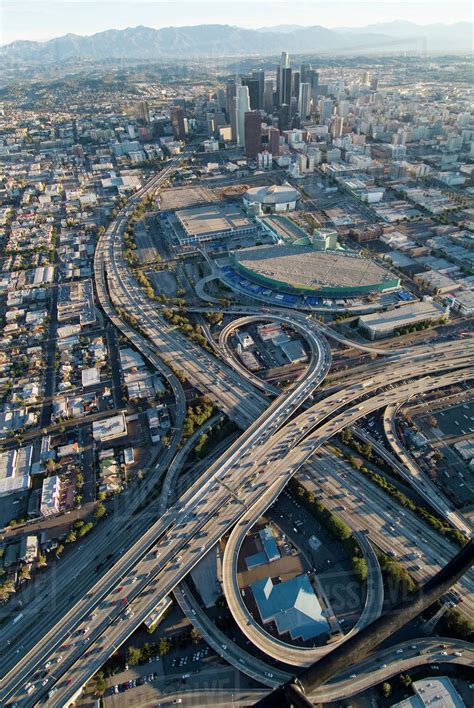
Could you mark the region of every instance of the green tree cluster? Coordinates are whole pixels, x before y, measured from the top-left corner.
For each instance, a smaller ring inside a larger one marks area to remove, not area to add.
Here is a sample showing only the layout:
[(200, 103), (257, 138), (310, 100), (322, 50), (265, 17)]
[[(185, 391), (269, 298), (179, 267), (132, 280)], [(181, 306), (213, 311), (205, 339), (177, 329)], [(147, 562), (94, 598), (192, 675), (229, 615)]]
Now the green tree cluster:
[(189, 318), (182, 314), (168, 309), (165, 309), (161, 312), (165, 319), (178, 328), (181, 332), (201, 346), (209, 350), (210, 348), (206, 338), (202, 333), (202, 327), (198, 324), (192, 324), (189, 319)]
[(443, 618), (443, 622), (447, 627), (449, 632), (453, 634), (455, 637), (472, 642), (474, 641), (474, 623), (464, 616), (456, 608), (450, 608), (445, 614)]
[(382, 572), (388, 582), (396, 586), (404, 595), (415, 590), (417, 586), (417, 584), (401, 563), (394, 559), (389, 557), (384, 554), (380, 554), (378, 557)]
[(212, 402), (207, 397), (203, 396), (199, 400), (198, 402), (188, 407), (183, 427), (183, 438), (186, 439), (190, 437), (196, 429), (204, 423), (212, 416), (214, 409)]
[[(361, 472), (380, 488), (387, 492), (390, 496), (398, 501), (403, 507), (408, 509), (421, 518), (439, 533), (447, 537), (460, 547), (465, 546), (466, 540), (462, 533), (448, 524), (447, 522), (431, 513), (426, 507), (416, 503), (408, 497), (382, 475), (364, 466), (362, 460), (352, 455), (348, 455), (344, 454), (343, 456), (349, 463), (353, 467)], [(357, 443), (358, 448), (361, 452), (364, 446)]]

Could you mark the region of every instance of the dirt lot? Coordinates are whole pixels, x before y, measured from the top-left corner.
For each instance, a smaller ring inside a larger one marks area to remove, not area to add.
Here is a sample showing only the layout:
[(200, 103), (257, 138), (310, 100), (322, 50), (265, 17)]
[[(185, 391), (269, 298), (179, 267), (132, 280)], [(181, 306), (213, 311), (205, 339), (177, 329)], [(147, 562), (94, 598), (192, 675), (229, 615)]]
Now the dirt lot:
[(213, 191), (208, 188), (200, 186), (189, 186), (185, 187), (166, 189), (161, 192), (161, 209), (164, 211), (170, 211), (177, 210), (201, 204), (204, 204), (216, 201), (216, 197)]

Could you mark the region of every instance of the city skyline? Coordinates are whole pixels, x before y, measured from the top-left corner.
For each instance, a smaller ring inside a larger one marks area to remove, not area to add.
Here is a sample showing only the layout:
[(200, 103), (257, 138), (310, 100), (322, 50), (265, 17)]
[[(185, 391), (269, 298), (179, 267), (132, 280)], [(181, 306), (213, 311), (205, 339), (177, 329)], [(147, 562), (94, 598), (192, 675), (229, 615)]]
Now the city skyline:
[[(443, 25), (383, 24), (350, 29), (349, 22), (371, 20), (366, 4), (345, 2), (338, 30), (309, 25), (324, 3), (243, 2), (219, 13), (218, 3), (131, 2), (122, 17), (147, 26), (2, 46), (0, 117), (0, 554), (0, 706), (126, 708), (165, 705), (282, 707), (328, 705), (394, 707), (473, 706), (474, 626), (474, 106), (470, 24)], [(106, 16), (94, 16), (95, 2), (36, 2), (26, 7), (50, 7), (37, 29), (57, 30), (65, 16), (60, 7), (76, 8), (67, 23), (81, 33), (80, 11), (90, 32), (101, 20), (118, 24), (117, 3), (100, 2)], [(178, 17), (201, 25), (152, 29), (159, 6), (161, 23)], [(265, 23), (294, 22), (266, 31), (255, 8), (266, 11)], [(259, 29), (202, 22), (230, 22), (232, 16)], [(23, 31), (35, 28), (37, 14), (24, 15)]]
[(139, 0), (135, 2), (111, 2), (107, 0), (70, 0), (64, 3), (53, 0), (30, 0), (24, 3), (5, 1), (1, 8), (2, 28), (0, 35), (0, 46), (19, 40), (44, 41), (70, 33), (87, 36), (110, 29), (121, 29), (143, 25), (155, 28), (192, 26), (204, 24), (226, 24), (247, 29), (276, 28), (300, 26), (306, 27), (318, 25), (332, 29), (359, 28), (374, 24), (396, 22), (411, 22), (420, 25), (442, 23), (450, 25), (472, 20), (471, 3), (455, 2), (448, 5), (442, 2), (428, 3), (424, 0), (411, 3), (405, 2), (397, 3), (387, 0), (383, 2), (357, 2), (350, 0), (335, 3), (323, 2), (296, 2), (291, 5), (291, 23), (288, 17), (288, 3), (284, 0), (251, 2), (233, 3), (226, 5), (225, 10), (213, 0), (188, 0), (180, 5), (180, 18), (185, 16), (186, 22), (176, 20), (176, 5), (166, 0)]

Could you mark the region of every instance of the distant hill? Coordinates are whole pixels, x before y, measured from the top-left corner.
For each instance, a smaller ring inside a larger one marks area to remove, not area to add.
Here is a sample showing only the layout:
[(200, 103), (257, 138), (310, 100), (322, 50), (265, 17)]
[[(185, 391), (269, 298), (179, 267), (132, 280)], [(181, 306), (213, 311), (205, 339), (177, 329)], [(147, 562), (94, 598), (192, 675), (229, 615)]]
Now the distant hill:
[(374, 24), (359, 28), (340, 28), (336, 30), (346, 34), (350, 34), (362, 32), (368, 34), (382, 34), (393, 38), (418, 39), (425, 40), (429, 51), (459, 51), (472, 52), (473, 46), (473, 32), (474, 24), (467, 22), (460, 22), (448, 25), (440, 23), (423, 25), (401, 20), (387, 23)]
[(356, 53), (386, 53), (409, 50), (420, 50), (425, 39), (427, 49), (434, 52), (444, 51), (469, 52), (472, 47), (472, 25), (468, 23), (458, 23), (454, 25), (431, 25), (421, 26), (405, 22), (395, 22), (358, 28), (329, 29), (319, 26), (306, 27), (282, 26), (260, 30), (245, 29), (227, 25), (205, 25), (156, 29), (142, 26), (120, 30), (109, 30), (89, 36), (69, 34), (44, 42), (16, 41), (0, 48), (0, 57), (7, 65), (15, 62), (36, 63), (62, 62), (68, 60), (92, 59), (96, 60), (115, 59), (156, 60), (166, 58), (177, 58), (266, 55), (280, 53), (283, 49), (295, 53), (347, 54)]

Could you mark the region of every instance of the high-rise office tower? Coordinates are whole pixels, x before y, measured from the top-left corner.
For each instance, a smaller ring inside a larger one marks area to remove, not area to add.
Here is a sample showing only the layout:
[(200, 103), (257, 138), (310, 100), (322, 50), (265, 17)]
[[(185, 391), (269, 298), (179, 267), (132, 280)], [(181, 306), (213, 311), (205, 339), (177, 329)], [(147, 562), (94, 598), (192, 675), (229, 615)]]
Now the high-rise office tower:
[(288, 130), (290, 123), (290, 106), (287, 104), (282, 104), (278, 111), (278, 127), (280, 131)]
[(261, 117), (259, 111), (254, 111), (246, 112), (244, 116), (244, 135), (245, 151), (246, 157), (251, 159), (256, 158), (262, 147), (261, 124)]
[(298, 99), (294, 96), (291, 97), (290, 106), (290, 117), (293, 118), (298, 111)]
[(135, 109), (135, 114), (137, 119), (146, 125), (149, 125), (150, 121), (149, 110), (149, 106), (147, 101), (143, 100), (137, 103)]
[(316, 70), (312, 69), (309, 73), (309, 82), (311, 86), (312, 96), (315, 97), (318, 95), (319, 83), (319, 74)]
[(238, 138), (237, 131), (237, 98), (238, 97), (234, 96), (231, 101), (230, 108), (230, 114), (229, 119), (231, 130), (231, 140), (237, 142)]
[(219, 128), (225, 126), (226, 124), (225, 116), (223, 112), (211, 112), (213, 113), (208, 113), (206, 117), (207, 121), (208, 134), (217, 137), (219, 133)]
[(186, 134), (184, 118), (184, 112), (182, 108), (178, 106), (172, 106), (170, 109), (170, 118), (174, 137), (178, 140), (185, 140)]
[(236, 119), (237, 129), (237, 142), (239, 146), (243, 147), (245, 142), (245, 113), (250, 112), (250, 106), (249, 89), (245, 84), (241, 86), (238, 86), (237, 93)]
[(361, 79), (361, 83), (364, 85), (370, 85), (370, 72), (368, 71), (364, 71), (362, 74)]
[(289, 69), (290, 65), (289, 60), (289, 55), (286, 51), (282, 51), (280, 63), (277, 67), (276, 72), (276, 106), (279, 107), (283, 102), (284, 104), (282, 89), (282, 85), (283, 77), (282, 79), (283, 70)]
[(372, 77), (370, 80), (370, 89), (374, 91), (375, 91), (378, 89), (378, 85), (379, 79), (376, 77)]
[(306, 63), (302, 63), (300, 67), (300, 77), (301, 83), (311, 83), (311, 74), (312, 68), (311, 64)]
[(267, 114), (271, 114), (273, 110), (274, 103), (273, 88), (273, 79), (266, 79), (264, 85), (264, 92), (263, 109)]
[(275, 102), (274, 102), (276, 107), (280, 107), (281, 85), (281, 69), (279, 65), (276, 68), (276, 83)]
[(259, 108), (260, 96), (260, 88), (259, 79), (255, 79), (250, 77), (242, 77), (242, 85), (247, 86), (249, 93), (250, 106), (251, 110), (256, 110)]
[(338, 104), (337, 111), (338, 115), (345, 119), (346, 119), (349, 113), (349, 109), (350, 105), (349, 101), (345, 100), (340, 100)]
[(227, 119), (231, 122), (232, 99), (236, 97), (237, 87), (236, 81), (233, 79), (227, 81), (226, 86), (226, 109)]
[(264, 93), (265, 75), (265, 71), (261, 69), (252, 71), (252, 78), (259, 81), (259, 102), (258, 109), (263, 109), (264, 105)]
[(342, 136), (344, 123), (344, 119), (339, 116), (335, 116), (332, 121), (331, 126), (331, 134), (333, 138), (337, 138)]
[(330, 99), (325, 99), (321, 101), (320, 108), (320, 122), (324, 124), (329, 122), (332, 115), (333, 109), (333, 101)]
[(293, 71), (292, 76), (292, 96), (296, 97), (297, 100), (299, 96), (300, 76), (300, 72), (298, 71)]
[(290, 105), (292, 93), (292, 69), (288, 67), (286, 68), (282, 68), (280, 74), (280, 105), (286, 104)]
[(279, 153), (280, 137), (280, 132), (278, 128), (274, 127), (270, 127), (268, 131), (268, 137), (269, 149), (272, 155), (276, 157)]
[(309, 83), (303, 82), (299, 86), (298, 109), (300, 115), (303, 120), (307, 118), (310, 114), (311, 106), (311, 88)]
[(223, 112), (225, 110), (226, 106), (226, 98), (225, 91), (222, 87), (217, 90), (217, 103), (219, 112)]

